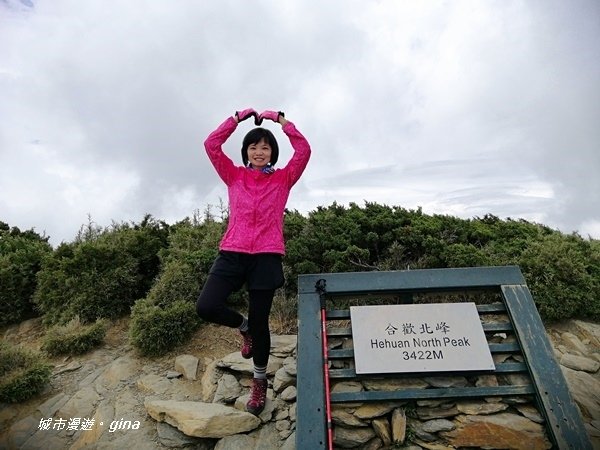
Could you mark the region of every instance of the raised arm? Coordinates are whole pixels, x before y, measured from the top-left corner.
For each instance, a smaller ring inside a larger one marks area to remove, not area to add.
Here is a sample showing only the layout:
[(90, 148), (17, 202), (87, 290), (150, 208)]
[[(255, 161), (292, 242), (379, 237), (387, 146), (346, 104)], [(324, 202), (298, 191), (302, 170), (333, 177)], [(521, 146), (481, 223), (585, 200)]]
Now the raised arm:
[(287, 135), (294, 150), (293, 156), (283, 170), (288, 171), (288, 181), (289, 187), (292, 187), (298, 180), (307, 166), (311, 153), (311, 148), (305, 137), (298, 131), (293, 123), (285, 118), (283, 112), (271, 111), (263, 111), (258, 117), (259, 124), (264, 119), (271, 120), (281, 125), (284, 132)]
[(235, 171), (235, 166), (233, 162), (222, 150), (222, 146), (237, 128), (238, 120), (235, 116), (227, 118), (221, 125), (208, 136), (204, 142), (204, 147), (211, 162), (221, 179), (228, 185)]

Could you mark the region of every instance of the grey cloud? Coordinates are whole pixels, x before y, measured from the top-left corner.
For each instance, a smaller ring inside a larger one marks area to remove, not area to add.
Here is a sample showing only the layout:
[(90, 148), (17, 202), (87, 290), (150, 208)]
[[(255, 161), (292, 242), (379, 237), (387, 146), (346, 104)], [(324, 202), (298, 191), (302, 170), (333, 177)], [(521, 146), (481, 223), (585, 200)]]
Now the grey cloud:
[[(116, 9), (99, 2), (42, 2), (29, 9), (14, 0), (2, 0), (0, 8), (11, 12), (0, 26), (0, 40), (11, 43), (0, 57), (0, 114), (0, 165), (13, 168), (0, 181), (6, 192), (19, 192), (23, 176), (19, 155), (42, 158), (30, 167), (27, 192), (38, 190), (46, 200), (19, 207), (0, 193), (0, 219), (22, 227), (51, 225), (53, 239), (70, 239), (88, 211), (102, 222), (139, 219), (146, 213), (169, 218), (192, 213), (184, 209), (217, 202), (225, 191), (204, 154), (202, 143), (206, 135), (237, 108), (283, 109), (312, 143), (313, 157), (303, 178), (291, 194), (289, 206), (306, 210), (325, 203), (369, 200), (430, 208), (430, 212), (541, 218), (567, 231), (600, 221), (599, 143), (600, 89), (599, 6), (592, 0), (484, 4), (450, 3), (438, 6), (388, 1), (368, 3), (354, 1), (310, 2), (199, 2), (180, 7), (168, 2), (125, 2)], [(242, 124), (223, 148), (236, 160), (240, 141), (249, 126)], [(291, 153), (285, 136), (274, 126), (285, 160)], [(114, 206), (108, 206), (96, 189), (105, 189)], [(87, 201), (70, 204), (79, 194)], [(48, 170), (54, 164), (64, 172)]]

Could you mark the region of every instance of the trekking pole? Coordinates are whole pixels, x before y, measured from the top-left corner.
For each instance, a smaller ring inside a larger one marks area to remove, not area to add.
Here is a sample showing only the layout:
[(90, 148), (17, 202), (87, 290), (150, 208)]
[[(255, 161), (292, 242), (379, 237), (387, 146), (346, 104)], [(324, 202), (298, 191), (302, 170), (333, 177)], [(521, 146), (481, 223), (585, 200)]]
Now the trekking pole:
[(325, 387), (325, 399), (326, 413), (327, 437), (328, 441), (327, 446), (328, 450), (333, 450), (333, 430), (331, 409), (329, 377), (328, 354), (328, 346), (326, 324), (326, 279), (319, 279), (315, 286), (316, 290), (319, 294), (321, 315), (322, 335), (323, 368)]

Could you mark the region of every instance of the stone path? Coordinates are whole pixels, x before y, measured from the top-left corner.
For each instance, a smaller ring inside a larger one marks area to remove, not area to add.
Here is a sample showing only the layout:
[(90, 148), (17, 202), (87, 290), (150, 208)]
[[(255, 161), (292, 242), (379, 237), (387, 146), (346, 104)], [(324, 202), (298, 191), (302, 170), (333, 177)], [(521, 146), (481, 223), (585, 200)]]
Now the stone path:
[[(214, 359), (191, 353), (155, 360), (138, 357), (130, 345), (106, 346), (87, 355), (62, 360), (55, 366), (51, 387), (42, 397), (17, 405), (0, 404), (0, 449), (105, 449), (128, 448), (146, 450), (187, 447), (201, 450), (266, 449), (280, 449), (290, 450), (295, 448), (296, 394), (295, 385), (296, 367), (295, 354), (296, 336), (274, 336), (269, 369), (270, 386), (267, 406), (259, 418), (244, 412), (252, 373), (251, 364), (236, 352)], [(586, 426), (595, 448), (600, 449), (600, 325), (577, 321), (573, 321), (547, 330), (570, 388), (582, 412)], [(25, 323), (6, 331), (6, 340), (24, 339), (30, 324)], [(441, 420), (435, 425), (443, 430), (450, 422)]]
[[(252, 374), (251, 362), (237, 357), (239, 352), (214, 361), (207, 359), (200, 361), (196, 355), (180, 355), (175, 358), (154, 361), (139, 357), (129, 345), (113, 348), (102, 348), (79, 358), (75, 357), (55, 366), (50, 391), (62, 386), (62, 391), (43, 396), (44, 400), (33, 399), (21, 405), (0, 405), (0, 449), (112, 449), (116, 448), (155, 449), (191, 447), (200, 449), (225, 448), (238, 448), (227, 443), (243, 440), (245, 449), (260, 448), (248, 444), (252, 441), (277, 443), (274, 448), (285, 448), (286, 439), (293, 443), (293, 430), (289, 409), (294, 406), (295, 395), (286, 390), (287, 401), (275, 397), (271, 387), (269, 402), (260, 419), (243, 411)], [(282, 385), (276, 378), (291, 378), (282, 375), (284, 362), (287, 368), (295, 374), (295, 358), (296, 336), (274, 336), (269, 374), (278, 390)], [(192, 430), (191, 423), (211, 434), (202, 436)], [(243, 437), (220, 438), (250, 432)], [(230, 372), (239, 372), (239, 382)], [(232, 404), (241, 396), (238, 405)], [(24, 324), (21, 332), (30, 326)]]

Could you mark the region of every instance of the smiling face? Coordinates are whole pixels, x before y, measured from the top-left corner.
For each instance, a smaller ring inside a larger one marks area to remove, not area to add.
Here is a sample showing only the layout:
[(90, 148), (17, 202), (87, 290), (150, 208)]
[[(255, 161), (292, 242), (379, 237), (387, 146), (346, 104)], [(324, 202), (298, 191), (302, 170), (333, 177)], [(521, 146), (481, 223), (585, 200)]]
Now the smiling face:
[[(265, 168), (270, 161), (272, 167), (277, 163), (279, 153), (279, 146), (272, 132), (267, 129), (258, 127), (252, 130), (247, 133), (242, 142), (241, 154), (244, 167), (250, 163), (252, 168), (261, 169)], [(252, 158), (250, 149), (252, 146)]]
[(270, 145), (265, 139), (261, 139), (258, 143), (249, 145), (247, 150), (248, 154), (248, 161), (251, 163), (253, 168), (260, 170), (264, 168), (270, 162), (271, 158), (272, 150)]

